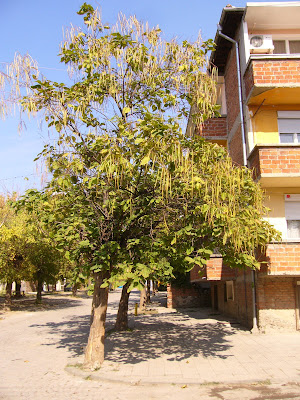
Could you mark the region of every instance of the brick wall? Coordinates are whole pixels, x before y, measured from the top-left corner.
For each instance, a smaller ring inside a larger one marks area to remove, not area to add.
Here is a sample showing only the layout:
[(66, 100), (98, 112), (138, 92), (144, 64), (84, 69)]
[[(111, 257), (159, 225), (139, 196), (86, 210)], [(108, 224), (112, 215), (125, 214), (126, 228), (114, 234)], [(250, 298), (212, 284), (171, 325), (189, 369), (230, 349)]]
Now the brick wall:
[(237, 70), (236, 61), (235, 50), (232, 50), (230, 55), (225, 74), (225, 90), (227, 110), (227, 116), (228, 132), (230, 132), (233, 126), (235, 121), (239, 115), (240, 110), (239, 109), (239, 96), (238, 89)]
[(250, 167), (253, 168), (254, 178), (258, 177), (262, 174), (268, 174), (272, 173), (276, 174), (280, 173), (284, 174), (295, 173), (300, 173), (300, 147), (290, 146), (292, 147), (283, 146), (285, 147), (277, 146), (279, 147), (269, 146), (256, 146), (249, 158)]
[[(252, 291), (251, 270), (236, 270), (237, 276), (233, 281), (234, 293), (234, 299), (225, 301), (225, 281), (212, 282), (212, 303), (214, 309), (218, 311), (227, 316), (232, 317), (242, 324), (250, 329), (252, 328), (253, 321), (252, 314)], [(216, 307), (215, 301), (217, 297), (218, 302), (218, 306)], [(217, 291), (217, 296), (215, 294), (215, 291)]]
[(177, 287), (168, 283), (167, 288), (167, 308), (185, 308), (206, 306), (210, 306), (210, 293), (206, 289), (204, 292), (200, 286), (195, 286)]
[(227, 136), (227, 122), (226, 117), (220, 117), (218, 118), (212, 118), (205, 121), (196, 132), (197, 133), (205, 138), (208, 137), (217, 137), (224, 138), (224, 140)]
[(222, 257), (211, 257), (207, 262), (206, 268), (204, 267), (200, 267), (196, 265), (194, 267), (190, 272), (190, 281), (193, 282), (208, 280), (213, 280), (213, 281), (233, 279), (236, 277), (236, 270), (231, 268), (223, 263)]
[(233, 137), (230, 141), (228, 145), (229, 154), (234, 162), (240, 165), (244, 165), (243, 156), (243, 145), (242, 140), (241, 127), (239, 126), (235, 133)]
[(296, 279), (291, 277), (268, 277), (264, 278), (259, 278), (257, 284), (257, 300), (258, 318), (259, 326), (262, 331), (280, 330), (289, 331), (289, 330), (294, 331), (296, 328), (296, 305), (295, 290)]
[(249, 95), (251, 91), (251, 90), (254, 86), (254, 80), (253, 69), (253, 65), (254, 64), (250, 63), (246, 71), (245, 70), (244, 79), (245, 97), (247, 98)]
[(200, 267), (197, 265), (195, 265), (193, 269), (190, 272), (190, 281), (193, 282), (201, 281), (203, 277), (204, 278), (206, 279), (207, 276), (206, 269), (205, 267)]
[(246, 91), (246, 96), (247, 98), (253, 85), (258, 86), (287, 86), (300, 85), (300, 60), (295, 59), (291, 60), (252, 60), (244, 76), (244, 80)]
[(224, 265), (223, 260), (221, 257), (215, 257), (208, 260), (207, 265), (206, 272), (208, 281), (209, 280), (226, 280), (235, 278), (236, 272), (234, 269), (232, 269), (226, 265)]
[(300, 243), (277, 243), (273, 244), (269, 244), (267, 247), (265, 257), (267, 264), (261, 264), (261, 271), (270, 275), (278, 275), (282, 276), (287, 275), (300, 275)]

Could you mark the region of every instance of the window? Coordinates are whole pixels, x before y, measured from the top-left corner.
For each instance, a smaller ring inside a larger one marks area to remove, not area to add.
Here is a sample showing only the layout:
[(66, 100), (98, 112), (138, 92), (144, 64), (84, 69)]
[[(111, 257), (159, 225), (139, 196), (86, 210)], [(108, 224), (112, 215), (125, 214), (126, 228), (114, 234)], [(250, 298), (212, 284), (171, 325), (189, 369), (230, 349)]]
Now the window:
[(274, 50), (273, 49), (273, 54), (296, 54), (300, 53), (300, 40), (289, 40), (285, 39), (283, 40), (273, 40)]
[(279, 133), (280, 143), (291, 143), (300, 144), (300, 111), (278, 111), (278, 129)]
[(287, 237), (290, 239), (300, 239), (300, 195), (298, 194), (286, 194), (285, 197), (285, 214), (287, 225)]
[(226, 281), (226, 298), (227, 302), (229, 300), (234, 300), (234, 294), (233, 281)]

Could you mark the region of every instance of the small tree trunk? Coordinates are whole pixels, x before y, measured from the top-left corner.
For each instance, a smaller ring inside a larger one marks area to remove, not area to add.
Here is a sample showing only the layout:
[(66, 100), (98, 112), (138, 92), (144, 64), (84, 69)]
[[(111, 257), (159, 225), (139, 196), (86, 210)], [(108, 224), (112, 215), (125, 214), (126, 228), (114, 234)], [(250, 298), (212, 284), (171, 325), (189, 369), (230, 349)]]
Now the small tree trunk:
[(95, 273), (94, 276), (95, 281), (93, 298), (91, 318), (91, 323), (90, 330), (87, 347), (85, 352), (84, 367), (94, 370), (100, 368), (100, 367), (104, 360), (104, 351), (105, 329), (105, 324), (107, 308), (108, 298), (108, 288), (101, 288), (104, 278), (103, 274), (99, 273)]
[(36, 303), (40, 303), (42, 302), (42, 298), (43, 282), (42, 277), (40, 273), (38, 271), (37, 273), (37, 290)]
[(16, 283), (16, 298), (20, 298), (22, 297), (21, 294), (21, 283), (20, 281), (16, 282), (18, 281), (14, 282)]
[(151, 303), (150, 292), (151, 288), (150, 290), (150, 280), (147, 280), (147, 284), (146, 297), (146, 302), (147, 304)]
[(75, 283), (72, 287), (72, 294), (75, 298), (76, 297), (78, 288), (78, 283)]
[(146, 306), (147, 296), (146, 289), (146, 285), (141, 292), (140, 297), (140, 307), (139, 307), (141, 311), (145, 310)]
[(157, 292), (157, 282), (154, 280), (152, 280), (153, 294), (153, 296), (155, 296)]
[(9, 310), (11, 309), (12, 301), (12, 282), (7, 282), (6, 285), (5, 303), (5, 308)]
[(129, 283), (127, 283), (123, 286), (122, 291), (121, 298), (119, 304), (118, 312), (116, 321), (115, 326), (115, 330), (120, 331), (126, 331), (128, 328), (128, 302), (130, 294), (131, 293), (127, 291), (129, 286)]

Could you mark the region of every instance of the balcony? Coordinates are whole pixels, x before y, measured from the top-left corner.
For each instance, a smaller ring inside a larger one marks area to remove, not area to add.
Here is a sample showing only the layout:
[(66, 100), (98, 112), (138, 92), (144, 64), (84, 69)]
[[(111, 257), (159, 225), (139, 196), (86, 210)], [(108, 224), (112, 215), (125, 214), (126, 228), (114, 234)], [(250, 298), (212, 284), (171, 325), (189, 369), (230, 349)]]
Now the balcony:
[(260, 270), (268, 275), (277, 276), (300, 276), (300, 242), (283, 242), (281, 243), (273, 243), (268, 245), (266, 251), (265, 257), (266, 264), (262, 264), (261, 268)]
[(262, 144), (260, 145), (256, 145), (248, 157), (249, 167), (253, 169), (254, 178), (261, 183), (262, 187), (300, 187), (300, 144), (269, 144)]
[[(255, 104), (259, 105), (263, 99), (265, 104), (268, 104), (268, 96), (266, 92), (275, 88), (294, 89), (300, 90), (300, 55), (281, 55), (265, 54), (263, 55), (251, 55), (244, 75), (245, 93), (248, 104)], [(278, 104), (283, 104), (282, 94), (285, 92), (281, 90), (278, 94), (277, 99)], [(287, 100), (292, 104), (294, 101), (294, 97), (290, 100), (289, 91), (287, 91), (286, 96)], [(274, 100), (274, 93), (272, 93), (272, 104), (276, 103), (276, 95)], [(288, 104), (285, 101), (284, 104)]]

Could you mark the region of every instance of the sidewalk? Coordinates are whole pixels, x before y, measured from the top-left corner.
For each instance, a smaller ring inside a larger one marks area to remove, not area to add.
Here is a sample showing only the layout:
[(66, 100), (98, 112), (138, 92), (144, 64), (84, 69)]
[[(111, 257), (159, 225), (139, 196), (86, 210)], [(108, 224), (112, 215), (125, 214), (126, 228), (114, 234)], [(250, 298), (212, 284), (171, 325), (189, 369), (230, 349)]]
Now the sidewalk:
[[(119, 333), (115, 332), (110, 334), (106, 339), (106, 357), (104, 363), (99, 371), (87, 372), (77, 367), (66, 366), (66, 370), (73, 375), (92, 380), (107, 381), (135, 384), (177, 384), (240, 383), (260, 382), (264, 383), (277, 382), (300, 382), (300, 333), (261, 334), (255, 335), (235, 324), (231, 324), (217, 317), (210, 314), (211, 309), (194, 309), (177, 311), (173, 309), (167, 309), (161, 305), (164, 295), (160, 293), (156, 301), (149, 307), (158, 314), (140, 315), (136, 317), (132, 314), (134, 305), (138, 300), (137, 294), (132, 293), (131, 297), (130, 326), (134, 331)], [(109, 327), (112, 327), (113, 318), (109, 319)], [(115, 297), (118, 293), (113, 293), (110, 297)]]

